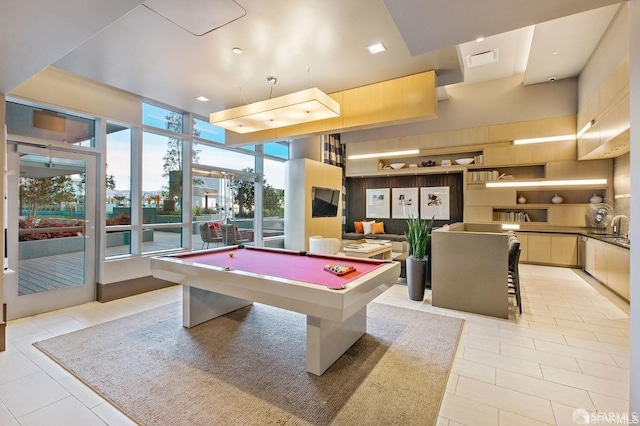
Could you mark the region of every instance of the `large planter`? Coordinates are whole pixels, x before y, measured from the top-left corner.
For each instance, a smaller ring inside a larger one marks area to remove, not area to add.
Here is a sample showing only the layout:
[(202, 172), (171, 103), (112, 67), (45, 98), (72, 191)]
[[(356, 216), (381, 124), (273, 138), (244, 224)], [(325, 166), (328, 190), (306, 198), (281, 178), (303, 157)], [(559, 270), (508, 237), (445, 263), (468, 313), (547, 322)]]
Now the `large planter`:
[(424, 297), (427, 275), (428, 265), (428, 258), (423, 259), (419, 259), (409, 256), (406, 260), (406, 269), (408, 293), (410, 300), (422, 301)]

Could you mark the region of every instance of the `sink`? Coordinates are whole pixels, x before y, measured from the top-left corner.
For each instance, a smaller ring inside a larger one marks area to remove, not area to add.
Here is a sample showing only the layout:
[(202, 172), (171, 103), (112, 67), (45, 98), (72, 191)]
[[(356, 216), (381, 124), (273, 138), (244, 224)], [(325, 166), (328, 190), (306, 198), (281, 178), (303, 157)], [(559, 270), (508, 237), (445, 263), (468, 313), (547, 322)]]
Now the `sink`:
[(618, 244), (628, 248), (630, 247), (630, 240), (627, 238), (622, 237), (618, 237), (613, 240)]
[(618, 238), (619, 236), (619, 235), (611, 233), (590, 233), (588, 234), (595, 237), (608, 238)]

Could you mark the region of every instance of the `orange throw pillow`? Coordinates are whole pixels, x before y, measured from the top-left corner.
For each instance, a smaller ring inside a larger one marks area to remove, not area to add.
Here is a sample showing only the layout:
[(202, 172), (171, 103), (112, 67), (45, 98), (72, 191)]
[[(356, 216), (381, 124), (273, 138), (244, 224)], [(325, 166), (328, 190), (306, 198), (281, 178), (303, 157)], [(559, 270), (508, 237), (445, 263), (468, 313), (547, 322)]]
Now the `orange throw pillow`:
[(385, 233), (384, 228), (384, 224), (381, 222), (376, 222), (372, 224), (372, 234), (383, 234)]
[(355, 232), (358, 233), (362, 233), (364, 232), (364, 228), (362, 222), (354, 222)]

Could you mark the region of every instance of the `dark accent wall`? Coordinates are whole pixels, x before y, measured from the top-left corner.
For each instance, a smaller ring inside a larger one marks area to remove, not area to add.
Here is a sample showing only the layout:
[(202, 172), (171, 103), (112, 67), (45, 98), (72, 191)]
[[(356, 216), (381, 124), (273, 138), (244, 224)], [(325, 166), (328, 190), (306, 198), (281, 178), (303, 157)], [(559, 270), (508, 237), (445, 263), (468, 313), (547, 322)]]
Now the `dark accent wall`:
[[(358, 178), (350, 177), (346, 179), (347, 206), (346, 211), (346, 232), (354, 232), (354, 221), (360, 221), (365, 219), (366, 209), (366, 189), (393, 188), (412, 188), (449, 186), (450, 190), (450, 220), (438, 220), (434, 221), (434, 227), (441, 227), (447, 223), (463, 222), (463, 186), (461, 173), (451, 173), (449, 174), (409, 175), (404, 176), (374, 177)], [(386, 219), (376, 218), (375, 222), (384, 222), (385, 233), (404, 234), (407, 226), (405, 219)]]

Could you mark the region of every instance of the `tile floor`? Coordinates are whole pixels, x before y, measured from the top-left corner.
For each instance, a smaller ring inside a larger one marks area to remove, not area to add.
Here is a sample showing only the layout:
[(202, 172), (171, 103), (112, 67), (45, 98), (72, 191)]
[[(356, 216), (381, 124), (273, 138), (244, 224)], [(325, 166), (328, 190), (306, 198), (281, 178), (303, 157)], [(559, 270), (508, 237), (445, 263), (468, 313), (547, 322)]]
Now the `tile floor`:
[[(518, 316), (514, 308), (508, 321), (431, 307), (428, 294), (425, 302), (409, 301), (403, 281), (378, 298), (379, 302), (464, 318), (465, 324), (438, 420), (437, 426), (472, 425), (575, 425), (573, 418), (575, 408), (596, 412), (624, 415), (628, 409), (629, 371), (629, 327), (628, 306), (578, 271), (562, 268), (520, 265), (524, 313)], [(132, 425), (132, 421), (32, 346), (33, 342), (176, 301), (182, 297), (178, 286), (103, 304), (96, 302), (10, 322), (8, 326), (8, 349), (0, 354), (0, 425), (45, 425), (49, 426)]]

